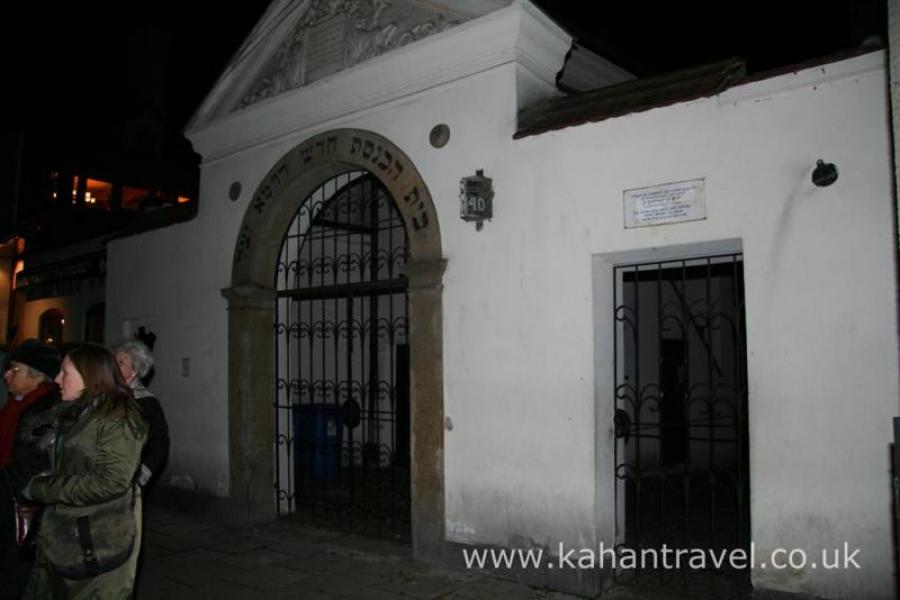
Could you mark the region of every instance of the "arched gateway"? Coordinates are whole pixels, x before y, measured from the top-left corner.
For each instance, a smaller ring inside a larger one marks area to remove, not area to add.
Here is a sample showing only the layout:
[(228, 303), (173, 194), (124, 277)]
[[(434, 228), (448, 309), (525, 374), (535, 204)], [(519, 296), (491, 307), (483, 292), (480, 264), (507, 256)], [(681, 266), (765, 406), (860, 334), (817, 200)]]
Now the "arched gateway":
[[(293, 257), (282, 254), (289, 225), (301, 237), (300, 228), (323, 225), (328, 215), (316, 213), (326, 205), (339, 212), (342, 193), (348, 199), (356, 188), (393, 201), (405, 228), (405, 261), (397, 261), (396, 280), (406, 284), (408, 330), (404, 331), (409, 357), (409, 464), (410, 516), (413, 550), (419, 557), (438, 556), (443, 543), (443, 426), (441, 281), (444, 268), (437, 217), (427, 186), (407, 156), (391, 142), (372, 132), (342, 128), (316, 135), (290, 151), (271, 169), (255, 193), (245, 214), (235, 247), (231, 287), (222, 291), (229, 304), (229, 400), (230, 500), (238, 520), (273, 519), (278, 507), (278, 489), (282, 500), (295, 491), (281, 481), (273, 444), (288, 431), (284, 422), (276, 426), (277, 370), (286, 357), (277, 358), (274, 345), (277, 297), (275, 276), (281, 258), (282, 272)], [(372, 441), (382, 435), (391, 437), (390, 448), (407, 443), (398, 427), (405, 424), (405, 417), (384, 433), (359, 434), (362, 461)], [(319, 282), (315, 294), (341, 281)], [(313, 194), (320, 194), (319, 208), (300, 210), (317, 202)], [(344, 418), (354, 422), (351, 402)], [(373, 407), (359, 396), (360, 410)], [(291, 290), (282, 286), (282, 297)]]

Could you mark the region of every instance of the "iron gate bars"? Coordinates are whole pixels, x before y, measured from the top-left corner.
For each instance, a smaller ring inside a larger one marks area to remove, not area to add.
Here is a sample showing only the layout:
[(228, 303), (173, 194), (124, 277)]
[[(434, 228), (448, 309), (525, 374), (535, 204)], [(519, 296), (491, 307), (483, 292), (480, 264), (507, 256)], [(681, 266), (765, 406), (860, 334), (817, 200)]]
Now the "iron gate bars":
[(371, 174), (356, 170), (329, 179), (303, 202), (284, 237), (276, 275), (277, 302), (275, 326), (276, 396), (274, 404), (276, 416), (276, 490), (279, 514), (293, 514), (319, 525), (402, 539), (409, 539), (409, 361), (407, 335), (407, 280), (399, 273), (409, 254), (405, 226), (390, 194)]
[(614, 269), (615, 367), (615, 453), (617, 541), (632, 549), (657, 548), (749, 548), (749, 485), (746, 354), (742, 255), (731, 254), (696, 259), (625, 265)]

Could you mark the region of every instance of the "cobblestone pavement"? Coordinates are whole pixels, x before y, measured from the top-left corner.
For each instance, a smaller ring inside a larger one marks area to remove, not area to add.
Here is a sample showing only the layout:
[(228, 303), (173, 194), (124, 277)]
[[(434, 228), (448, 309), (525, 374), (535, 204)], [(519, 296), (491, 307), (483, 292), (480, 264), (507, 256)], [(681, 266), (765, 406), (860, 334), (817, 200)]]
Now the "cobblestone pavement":
[[(425, 599), (502, 600), (506, 599), (567, 600), (575, 597), (493, 577), (483, 572), (440, 569), (413, 562), (409, 546), (345, 533), (315, 529), (284, 520), (252, 528), (234, 529), (156, 505), (146, 507), (144, 522), (144, 557), (138, 585), (138, 600), (253, 599), (358, 599), (362, 600)], [(648, 599), (659, 600), (678, 600), (659, 596), (641, 596), (619, 590), (603, 597), (618, 600)]]

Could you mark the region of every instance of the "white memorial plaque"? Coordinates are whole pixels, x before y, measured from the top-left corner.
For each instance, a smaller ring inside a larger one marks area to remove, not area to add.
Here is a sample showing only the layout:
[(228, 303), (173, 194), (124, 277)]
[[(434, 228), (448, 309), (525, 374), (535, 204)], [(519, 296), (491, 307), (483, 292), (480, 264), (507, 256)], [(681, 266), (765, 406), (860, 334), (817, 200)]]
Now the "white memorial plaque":
[(705, 219), (707, 215), (706, 209), (704, 179), (698, 179), (624, 191), (624, 219), (625, 229)]

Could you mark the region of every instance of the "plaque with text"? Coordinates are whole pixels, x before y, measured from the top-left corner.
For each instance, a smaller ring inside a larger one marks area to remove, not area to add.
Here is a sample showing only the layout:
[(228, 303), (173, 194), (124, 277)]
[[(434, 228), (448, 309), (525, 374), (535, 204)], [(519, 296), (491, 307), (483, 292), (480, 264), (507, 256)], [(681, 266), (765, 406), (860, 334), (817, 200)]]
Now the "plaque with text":
[(347, 15), (337, 15), (309, 28), (306, 33), (304, 48), (305, 68), (305, 82), (309, 82), (341, 70), (344, 66), (344, 54), (347, 31)]
[(690, 221), (703, 220), (707, 217), (704, 180), (698, 179), (624, 191), (624, 221), (625, 229)]

